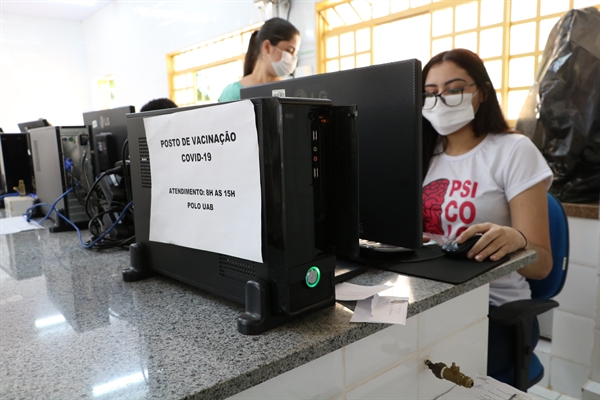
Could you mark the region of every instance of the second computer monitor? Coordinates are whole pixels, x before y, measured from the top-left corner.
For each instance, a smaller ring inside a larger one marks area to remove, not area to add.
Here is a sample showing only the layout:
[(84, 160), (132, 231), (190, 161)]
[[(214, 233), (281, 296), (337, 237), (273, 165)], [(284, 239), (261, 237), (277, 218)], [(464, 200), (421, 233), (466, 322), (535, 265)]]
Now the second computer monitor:
[(329, 98), (336, 105), (357, 104), (359, 109), (356, 123), (359, 140), (359, 161), (361, 238), (391, 245), (414, 249), (419, 248), (422, 244), (422, 129), (421, 125), (422, 91), (421, 61), (415, 59), (286, 80), (241, 89), (241, 95), (243, 99), (266, 96)]
[(84, 125), (90, 125), (92, 129), (92, 139), (91, 143), (94, 154), (94, 167), (95, 175), (114, 167), (116, 162), (122, 159), (123, 144), (127, 138), (127, 123), (126, 114), (135, 112), (135, 106), (125, 106), (116, 108), (87, 112), (83, 113)]

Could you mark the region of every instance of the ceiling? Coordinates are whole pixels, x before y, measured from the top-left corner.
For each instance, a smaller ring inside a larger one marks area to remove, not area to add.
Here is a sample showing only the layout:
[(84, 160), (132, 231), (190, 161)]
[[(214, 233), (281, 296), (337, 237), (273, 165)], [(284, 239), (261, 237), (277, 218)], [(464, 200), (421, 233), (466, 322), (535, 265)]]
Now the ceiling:
[(13, 14), (26, 16), (73, 21), (82, 21), (110, 3), (113, 0), (64, 0), (60, 1), (56, 0), (0, 0), (0, 14)]

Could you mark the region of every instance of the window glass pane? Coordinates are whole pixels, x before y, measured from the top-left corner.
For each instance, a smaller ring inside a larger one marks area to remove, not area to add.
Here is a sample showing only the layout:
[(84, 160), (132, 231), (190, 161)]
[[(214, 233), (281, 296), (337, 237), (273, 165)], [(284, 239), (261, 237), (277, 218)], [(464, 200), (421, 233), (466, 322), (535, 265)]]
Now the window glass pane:
[(194, 86), (194, 82), (192, 73), (187, 73), (186, 76), (186, 87), (192, 87)]
[(209, 68), (207, 68), (197, 71), (196, 76), (196, 102), (216, 102), (222, 91), (225, 87), (233, 81), (241, 79), (243, 72), (243, 61), (240, 60), (224, 64)]
[(345, 57), (341, 59), (340, 68), (340, 70), (345, 70), (354, 68), (355, 66), (354, 56), (349, 56), (351, 57)]
[(473, 29), (477, 27), (478, 3), (473, 1), (472, 3), (464, 4), (456, 7), (455, 26), (455, 31), (458, 32)]
[(535, 65), (535, 59), (533, 55), (528, 57), (523, 57), (511, 59), (509, 62), (509, 88), (525, 86), (529, 86), (533, 84), (534, 79)]
[(480, 39), (479, 56), (483, 58), (487, 58), (494, 57), (502, 55), (503, 33), (503, 27), (498, 27), (484, 30), (480, 31)]
[(518, 117), (528, 94), (528, 90), (518, 90), (514, 91), (509, 91), (508, 96), (508, 116), (507, 116), (509, 120), (516, 120)]
[(180, 55), (177, 55), (173, 56), (173, 68), (175, 72), (179, 71), (181, 69), (180, 66)]
[(453, 48), (452, 44), (452, 40), (451, 36), (446, 38), (438, 39), (432, 41), (432, 55), (434, 56), (444, 51), (450, 50)]
[(454, 41), (454, 48), (464, 48), (470, 50), (475, 53), (477, 53), (477, 32), (473, 32), (469, 33), (455, 36)]
[[(434, 37), (452, 33), (453, 13), (453, 9), (451, 8), (441, 10), (432, 12), (432, 34)], [(409, 37), (415, 36), (414, 34)]]
[(335, 9), (346, 25), (350, 25), (355, 24), (361, 22), (361, 20), (359, 16), (349, 4), (347, 3), (336, 6)]
[(356, 56), (356, 66), (357, 68), (371, 65), (371, 57), (370, 53), (364, 53), (366, 54), (361, 54)]
[[(430, 39), (428, 33), (430, 29), (430, 14), (423, 14), (418, 16), (404, 19), (374, 27), (374, 63), (377, 64), (394, 61), (416, 58), (420, 60), (424, 63), (428, 61), (430, 57)], [(398, 43), (398, 38), (408, 37), (412, 40), (402, 42), (401, 47)], [(418, 35), (414, 32), (420, 32)]]
[(426, 5), (431, 3), (431, 0), (410, 0), (410, 7), (413, 8), (414, 8)]
[(330, 58), (337, 57), (339, 53), (338, 44), (338, 36), (334, 36), (326, 39), (326, 58)]
[[(498, 98), (498, 103), (502, 109), (502, 107), (502, 93), (498, 92), (496, 92), (497, 100)], [(503, 108), (502, 110), (504, 114), (506, 117), (506, 113), (504, 109)]]
[(562, 12), (566, 12), (569, 8), (569, 0), (542, 0), (540, 4), (540, 15), (543, 16)]
[(366, 0), (352, 0), (351, 4), (355, 11), (359, 14), (360, 18), (364, 21), (370, 20), (371, 18), (371, 7), (370, 3)]
[(344, 55), (353, 54), (354, 52), (354, 32), (349, 32), (341, 35), (340, 36), (340, 55)]
[(573, 8), (578, 9), (587, 7), (592, 6), (596, 6), (599, 4), (598, 0), (574, 0), (574, 3)]
[(494, 89), (500, 89), (502, 86), (502, 60), (494, 60), (492, 61), (485, 61), (484, 63)]
[(390, 0), (390, 10), (391, 14), (397, 13), (403, 11), (408, 10), (410, 6), (410, 1), (408, 0)]
[(537, 0), (519, 0), (512, 2), (511, 11), (511, 21), (514, 22), (536, 17), (537, 13)]
[(335, 27), (343, 26), (344, 22), (333, 8), (332, 8), (325, 10), (325, 18), (328, 24), (330, 29), (337, 28)]
[(510, 55), (522, 54), (535, 51), (536, 22), (533, 22), (510, 26)]
[(327, 62), (326, 65), (326, 72), (334, 72), (339, 70), (339, 63), (337, 59), (336, 60), (332, 60)]
[(503, 22), (504, 16), (504, 1), (492, 0), (481, 0), (481, 7), (480, 22), (481, 26), (486, 26)]
[(541, 19), (540, 24), (539, 33), (538, 50), (543, 50), (545, 47), (551, 31), (558, 21), (560, 17), (551, 18), (542, 20)]
[(370, 50), (371, 45), (370, 38), (370, 28), (366, 28), (356, 31), (356, 52), (361, 52)]
[(379, 0), (377, 1), (373, 1), (371, 2), (372, 6), (372, 14), (373, 18), (376, 18), (388, 15), (389, 13), (389, 1), (387, 0)]

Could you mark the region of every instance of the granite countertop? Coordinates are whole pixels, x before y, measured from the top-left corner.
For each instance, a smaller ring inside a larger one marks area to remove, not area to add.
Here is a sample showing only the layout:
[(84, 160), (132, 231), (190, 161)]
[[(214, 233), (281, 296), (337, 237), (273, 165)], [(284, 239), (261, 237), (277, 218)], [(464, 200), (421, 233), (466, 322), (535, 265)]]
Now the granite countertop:
[(566, 203), (562, 203), (564, 209), (567, 215), (567, 216), (574, 217), (590, 219), (599, 219), (599, 210), (600, 208), (598, 204), (584, 204)]
[[(163, 276), (132, 283), (122, 282), (121, 271), (129, 265), (129, 253), (123, 250), (92, 251), (81, 248), (74, 232), (50, 233), (45, 229), (0, 236), (0, 398), (21, 399), (72, 399), (76, 398), (119, 399), (218, 399), (225, 398), (338, 349), (388, 326), (383, 324), (350, 324), (351, 311), (341, 304), (311, 314), (258, 336), (244, 336), (236, 331), (236, 318), (244, 309), (240, 305)], [(489, 282), (534, 261), (535, 251), (522, 251), (513, 255), (510, 261), (464, 284), (453, 285), (372, 269), (350, 281), (357, 284), (372, 285), (391, 282), (410, 285), (409, 317)]]

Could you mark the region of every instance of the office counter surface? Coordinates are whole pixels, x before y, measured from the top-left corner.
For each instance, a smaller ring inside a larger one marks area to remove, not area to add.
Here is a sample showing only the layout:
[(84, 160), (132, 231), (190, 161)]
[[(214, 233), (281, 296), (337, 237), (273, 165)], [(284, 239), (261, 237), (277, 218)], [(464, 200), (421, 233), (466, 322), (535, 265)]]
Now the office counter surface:
[[(74, 232), (49, 233), (47, 229), (0, 236), (0, 399), (219, 399), (228, 397), (384, 329), (388, 324), (350, 324), (351, 310), (340, 304), (311, 314), (258, 336), (244, 336), (236, 331), (236, 318), (243, 310), (243, 306), (166, 277), (159, 276), (135, 283), (122, 282), (121, 271), (129, 265), (129, 253), (123, 250), (91, 251), (82, 249)], [(357, 284), (372, 285), (393, 281), (410, 286), (409, 317), (470, 291), (535, 260), (534, 251), (522, 251), (513, 255), (510, 261), (464, 284), (453, 285), (372, 269), (350, 281)]]

